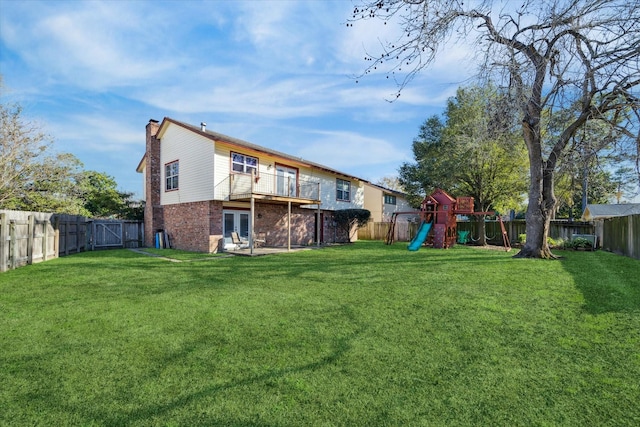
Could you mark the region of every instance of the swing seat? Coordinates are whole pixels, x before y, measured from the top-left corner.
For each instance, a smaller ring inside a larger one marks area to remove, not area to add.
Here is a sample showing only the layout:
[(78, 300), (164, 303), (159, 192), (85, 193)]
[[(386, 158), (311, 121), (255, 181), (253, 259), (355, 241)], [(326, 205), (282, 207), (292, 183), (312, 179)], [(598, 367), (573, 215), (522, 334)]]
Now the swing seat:
[(470, 231), (458, 231), (457, 234), (458, 234), (458, 238), (457, 243), (462, 244), (466, 244), (467, 242), (468, 244)]

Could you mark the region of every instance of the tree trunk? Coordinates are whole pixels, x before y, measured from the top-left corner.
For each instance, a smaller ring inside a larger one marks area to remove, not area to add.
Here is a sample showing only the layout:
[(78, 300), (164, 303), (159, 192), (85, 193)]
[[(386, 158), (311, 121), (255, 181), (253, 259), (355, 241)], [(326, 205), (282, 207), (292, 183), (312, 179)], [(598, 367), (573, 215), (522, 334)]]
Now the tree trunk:
[(525, 217), (526, 221), (526, 243), (519, 253), (514, 256), (514, 258), (536, 258), (553, 259), (557, 257), (551, 253), (547, 239), (556, 202), (553, 190), (553, 170), (543, 167), (539, 164), (537, 168), (531, 165), (531, 185), (529, 193), (529, 203)]
[(481, 215), (476, 217), (478, 226), (477, 227), (479, 235), (478, 241), (477, 244), (482, 246), (486, 246), (487, 245), (486, 238), (486, 227), (485, 216)]
[(523, 136), (528, 149), (530, 166), (530, 174), (529, 203), (525, 217), (526, 223), (526, 241), (524, 247), (513, 258), (541, 258), (550, 259), (555, 257), (550, 251), (547, 240), (551, 220), (556, 202), (553, 191), (553, 174), (554, 164), (543, 160), (542, 155), (542, 145), (539, 128), (540, 110), (531, 104), (523, 123)]

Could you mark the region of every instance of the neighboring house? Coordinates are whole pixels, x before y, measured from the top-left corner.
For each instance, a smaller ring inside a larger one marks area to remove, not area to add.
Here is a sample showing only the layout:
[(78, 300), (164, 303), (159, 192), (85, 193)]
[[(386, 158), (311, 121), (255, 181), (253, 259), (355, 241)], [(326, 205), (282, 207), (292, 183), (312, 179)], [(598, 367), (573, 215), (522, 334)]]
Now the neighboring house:
[(198, 127), (165, 117), (161, 123), (151, 119), (146, 128), (146, 151), (137, 169), (143, 176), (145, 184), (145, 244), (152, 247), (156, 231), (167, 232), (173, 248), (205, 252), (217, 252), (223, 248), (225, 240), (234, 230), (242, 237), (252, 242), (259, 241), (268, 246), (308, 245), (348, 240), (348, 236), (341, 236), (333, 220), (333, 212), (340, 209), (364, 208), (364, 187), (367, 181), (300, 158), (207, 130), (205, 123)]
[(582, 221), (591, 221), (604, 219), (613, 217), (640, 214), (640, 204), (588, 204), (585, 209), (582, 216)]
[(406, 195), (402, 192), (390, 189), (374, 184), (366, 182), (364, 186), (364, 209), (371, 211), (371, 222), (390, 222), (393, 213), (408, 212), (415, 212), (415, 215), (398, 215), (397, 222), (409, 222), (419, 220), (420, 210), (412, 208), (406, 199)]
[(608, 218), (640, 214), (640, 204), (588, 204), (584, 211), (581, 219), (584, 221), (589, 221), (594, 223), (595, 229), (595, 234), (597, 238), (597, 246), (602, 245), (604, 234), (604, 221)]

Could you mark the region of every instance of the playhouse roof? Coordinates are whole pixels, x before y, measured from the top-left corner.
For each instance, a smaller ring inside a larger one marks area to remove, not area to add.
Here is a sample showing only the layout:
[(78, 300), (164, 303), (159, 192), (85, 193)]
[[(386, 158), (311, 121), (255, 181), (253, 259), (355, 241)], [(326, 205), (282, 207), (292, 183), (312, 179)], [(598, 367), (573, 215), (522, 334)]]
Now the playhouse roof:
[(431, 195), (431, 197), (435, 199), (439, 204), (451, 204), (453, 203), (457, 200), (451, 196), (443, 190), (439, 188), (437, 188)]

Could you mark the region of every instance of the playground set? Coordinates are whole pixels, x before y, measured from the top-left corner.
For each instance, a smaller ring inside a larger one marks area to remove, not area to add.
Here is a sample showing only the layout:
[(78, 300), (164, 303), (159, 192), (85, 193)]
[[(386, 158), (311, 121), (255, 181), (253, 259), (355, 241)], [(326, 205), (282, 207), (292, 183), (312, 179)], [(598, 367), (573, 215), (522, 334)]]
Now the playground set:
[[(425, 197), (421, 204), (420, 214), (421, 224), (416, 234), (408, 246), (408, 250), (417, 252), (424, 243), (432, 244), (434, 248), (445, 249), (451, 247), (456, 243), (457, 233), (456, 229), (457, 221), (457, 215), (494, 215), (495, 211), (479, 212), (474, 212), (474, 197), (462, 197), (454, 198), (438, 187), (432, 194)], [(411, 212), (393, 212), (385, 244), (392, 244), (394, 239), (396, 222), (399, 215), (415, 215), (415, 211)], [(507, 251), (511, 249), (506, 230), (500, 216), (498, 216), (501, 228), (504, 246)]]

